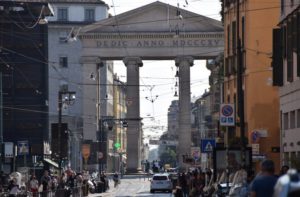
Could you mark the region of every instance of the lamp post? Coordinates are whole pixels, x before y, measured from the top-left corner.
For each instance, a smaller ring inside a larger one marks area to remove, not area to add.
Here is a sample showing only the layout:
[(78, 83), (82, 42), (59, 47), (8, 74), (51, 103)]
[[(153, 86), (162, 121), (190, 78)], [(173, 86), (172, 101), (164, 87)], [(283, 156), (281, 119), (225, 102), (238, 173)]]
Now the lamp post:
[[(63, 104), (66, 104), (67, 106), (72, 105), (74, 104), (76, 96), (75, 98), (75, 96), (76, 92), (72, 91), (59, 91), (58, 96), (58, 142), (59, 164), (59, 170), (61, 175), (62, 163), (62, 144), (61, 140), (62, 124), (62, 110)], [(64, 99), (63, 97), (64, 95)]]

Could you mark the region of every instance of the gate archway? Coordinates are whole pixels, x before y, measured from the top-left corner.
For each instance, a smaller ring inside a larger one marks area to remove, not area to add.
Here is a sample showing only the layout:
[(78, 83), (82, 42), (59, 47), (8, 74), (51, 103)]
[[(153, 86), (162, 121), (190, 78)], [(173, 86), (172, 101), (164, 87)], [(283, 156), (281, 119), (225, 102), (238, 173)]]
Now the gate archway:
[(133, 102), (127, 106), (127, 112), (128, 125), (127, 132), (127, 171), (134, 172), (140, 167), (140, 163), (141, 125), (139, 120), (140, 116), (139, 85), (139, 68), (143, 65), (142, 60), (175, 60), (175, 64), (179, 69), (179, 136), (177, 152), (179, 160), (179, 164), (183, 165), (182, 155), (190, 153), (191, 137), (191, 129), (190, 104), (191, 100), (190, 91), (190, 69), (195, 59), (211, 59), (217, 56), (224, 49), (223, 32), (223, 27), (220, 21), (203, 16), (160, 2), (155, 2), (144, 6), (95, 23), (84, 28), (80, 37), (83, 44), (83, 54), (82, 61), (84, 65), (82, 69), (87, 69), (96, 68), (100, 61), (115, 60), (122, 60), (127, 68), (127, 98)]

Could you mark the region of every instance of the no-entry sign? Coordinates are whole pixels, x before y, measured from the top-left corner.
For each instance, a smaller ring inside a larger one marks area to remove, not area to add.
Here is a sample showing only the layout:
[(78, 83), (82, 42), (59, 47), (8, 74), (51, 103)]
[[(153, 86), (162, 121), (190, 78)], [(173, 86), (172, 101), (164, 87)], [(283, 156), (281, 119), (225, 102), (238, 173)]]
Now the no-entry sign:
[(221, 104), (220, 109), (220, 125), (223, 126), (235, 126), (235, 115), (234, 104)]

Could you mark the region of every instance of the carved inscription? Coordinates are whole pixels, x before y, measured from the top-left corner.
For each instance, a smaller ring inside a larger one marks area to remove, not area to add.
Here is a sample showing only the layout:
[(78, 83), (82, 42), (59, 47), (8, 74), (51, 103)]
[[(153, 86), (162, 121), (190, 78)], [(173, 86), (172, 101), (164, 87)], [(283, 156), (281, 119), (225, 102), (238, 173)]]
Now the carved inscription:
[(97, 43), (97, 47), (100, 48), (153, 48), (172, 47), (217, 47), (222, 46), (224, 45), (223, 40), (219, 39), (180, 39), (178, 40), (117, 40), (98, 40)]

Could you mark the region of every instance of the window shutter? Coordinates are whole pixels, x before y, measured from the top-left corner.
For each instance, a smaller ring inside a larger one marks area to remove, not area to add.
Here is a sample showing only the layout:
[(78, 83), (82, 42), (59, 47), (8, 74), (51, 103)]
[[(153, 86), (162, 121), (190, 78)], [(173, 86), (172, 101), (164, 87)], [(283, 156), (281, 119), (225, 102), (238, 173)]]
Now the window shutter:
[(286, 32), (287, 29), (286, 26), (283, 26), (282, 29), (282, 53), (283, 51), (282, 55), (283, 53), (283, 58), (286, 58), (286, 49), (287, 51), (286, 46), (286, 40), (287, 42), (286, 35), (287, 37)]
[(297, 44), (297, 76), (300, 77), (300, 37), (299, 39), (300, 33), (300, 12), (298, 12), (297, 15), (297, 36), (296, 34), (297, 40), (296, 39)]
[(287, 59), (287, 81), (292, 82), (293, 80), (293, 50), (292, 28), (292, 21), (290, 17), (287, 22), (287, 55), (286, 53)]
[(296, 53), (297, 49), (297, 15), (293, 15), (291, 16), (292, 20), (292, 37), (293, 43), (292, 41), (293, 45), (293, 51), (295, 51)]
[(273, 29), (273, 55), (272, 59), (273, 75), (273, 85), (276, 86), (282, 86), (283, 84), (283, 67), (282, 48), (282, 29)]

